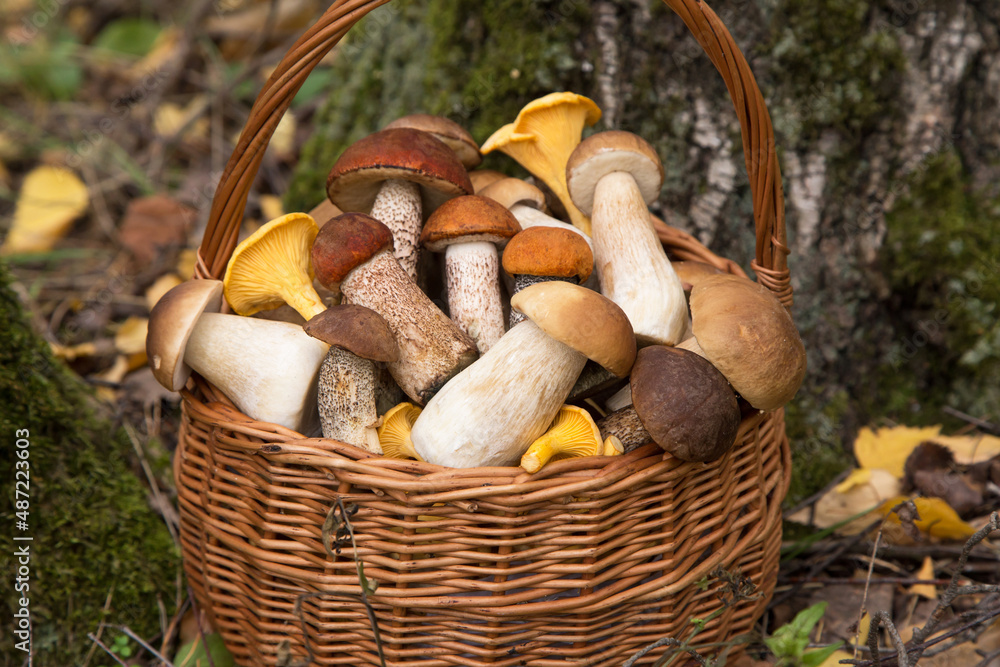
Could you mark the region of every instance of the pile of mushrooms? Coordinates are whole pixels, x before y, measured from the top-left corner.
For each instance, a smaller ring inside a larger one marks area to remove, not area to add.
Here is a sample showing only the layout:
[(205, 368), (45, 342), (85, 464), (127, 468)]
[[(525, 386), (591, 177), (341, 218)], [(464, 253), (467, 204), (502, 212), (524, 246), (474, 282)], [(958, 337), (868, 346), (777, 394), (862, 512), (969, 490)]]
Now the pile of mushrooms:
[[(707, 462), (725, 456), (737, 439), (743, 414), (779, 409), (796, 393), (805, 373), (805, 352), (790, 315), (770, 291), (747, 279), (698, 262), (673, 262), (656, 237), (648, 207), (659, 197), (664, 171), (655, 147), (634, 134), (614, 130), (581, 136), (602, 114), (590, 99), (571, 93), (553, 93), (533, 102), (479, 147), (464, 128), (445, 118), (421, 114), (404, 117), (348, 147), (330, 169), (326, 201), (308, 213), (292, 213), (265, 224), (237, 245), (223, 281), (193, 280), (172, 289), (151, 312), (146, 350), (157, 380), (177, 392), (197, 373), (252, 419), (358, 447), (358, 456), (409, 458), (449, 467), (520, 466), (534, 474), (554, 460), (585, 456), (615, 456), (652, 443), (685, 462)], [(520, 178), (478, 166), (489, 151), (504, 153), (493, 166), (506, 171), (527, 170)]]

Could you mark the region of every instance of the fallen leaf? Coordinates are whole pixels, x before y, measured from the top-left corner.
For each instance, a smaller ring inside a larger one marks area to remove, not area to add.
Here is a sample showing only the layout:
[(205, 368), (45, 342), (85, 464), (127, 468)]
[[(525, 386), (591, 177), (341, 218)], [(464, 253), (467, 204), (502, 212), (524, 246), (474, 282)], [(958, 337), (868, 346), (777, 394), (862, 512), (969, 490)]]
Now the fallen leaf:
[(31, 252), (43, 252), (51, 249), (57, 240), (67, 233), (73, 221), (84, 213), (89, 205), (89, 193), (82, 181), (71, 171), (59, 167), (41, 166), (31, 171), (26, 177), (17, 200), (12, 227), (0, 250), (0, 255)]
[[(268, 147), (266, 152), (271, 154), (278, 159), (284, 161), (290, 160), (294, 157), (295, 149), (295, 141), (297, 124), (294, 116), (291, 111), (287, 111), (280, 119), (269, 142)], [(272, 220), (271, 216), (265, 216)]]
[(155, 378), (150, 368), (144, 367), (129, 374), (123, 383), (123, 387), (130, 399), (139, 403), (147, 408), (165, 401), (173, 404), (179, 402), (180, 394), (169, 390), (162, 386)]
[(943, 470), (921, 470), (914, 473), (913, 478), (913, 488), (925, 496), (942, 499), (960, 515), (965, 515), (983, 504), (983, 495), (968, 485), (960, 474), (956, 472)]
[(161, 31), (154, 42), (150, 51), (137, 62), (129, 68), (129, 77), (134, 80), (147, 76), (151, 73), (162, 71), (167, 64), (176, 57), (183, 33), (181, 29), (175, 26), (170, 26)]
[(818, 667), (844, 667), (840, 663), (841, 660), (852, 659), (853, 655), (842, 650), (837, 650), (823, 661)]
[(822, 528), (829, 528), (864, 513), (866, 516), (858, 517), (836, 530), (842, 534), (852, 535), (864, 531), (873, 519), (869, 514), (879, 508), (886, 499), (897, 496), (901, 491), (900, 481), (889, 472), (879, 469), (867, 469), (850, 476), (847, 480), (820, 498), (815, 504), (810, 525), (810, 509), (806, 508), (788, 517), (789, 520)]
[(115, 335), (115, 347), (122, 355), (132, 355), (141, 353), (145, 354), (145, 343), (147, 335), (148, 323), (148, 319), (134, 316), (130, 316), (119, 327)]
[(189, 280), (193, 278), (197, 261), (197, 254), (196, 250), (187, 248), (180, 251), (175, 268), (176, 272), (180, 276), (182, 280)]
[(189, 141), (206, 139), (209, 132), (209, 123), (208, 118), (202, 116), (195, 119), (195, 115), (201, 109), (197, 99), (184, 107), (172, 102), (164, 102), (155, 110), (153, 118), (153, 126), (156, 133), (162, 137), (169, 138), (174, 136), (183, 131), (181, 138)]
[(164, 195), (153, 195), (133, 200), (129, 203), (119, 230), (119, 239), (141, 265), (146, 266), (152, 263), (166, 251), (170, 249), (183, 247), (187, 239), (187, 234), (197, 214), (194, 210)]
[[(938, 597), (936, 586), (932, 584), (915, 584), (909, 587), (909, 593), (923, 597), (930, 600), (936, 600)], [(926, 556), (920, 569), (916, 574), (915, 578), (923, 580), (930, 580), (934, 579), (935, 573), (932, 557)]]
[(902, 426), (877, 429), (874, 433), (868, 426), (861, 428), (854, 444), (854, 454), (861, 468), (877, 468), (887, 470), (898, 478), (903, 478), (905, 462), (913, 450), (923, 441), (934, 439), (940, 432), (940, 426), (921, 428), (914, 428)]
[(937, 436), (930, 439), (931, 441), (947, 447), (953, 454), (957, 463), (970, 465), (988, 460), (1000, 455), (1000, 437), (988, 435), (977, 435), (975, 436)]
[(263, 217), (272, 220), (283, 216), (285, 213), (280, 196), (266, 194), (259, 197), (259, 203)]
[(149, 310), (153, 308), (160, 298), (170, 290), (183, 282), (177, 274), (173, 273), (168, 273), (161, 276), (151, 285), (146, 289), (145, 294), (146, 303)]
[[(917, 498), (911, 499), (919, 517), (912, 520), (913, 525), (924, 535), (936, 541), (965, 541), (975, 533), (975, 529), (969, 524), (961, 520), (955, 511), (941, 498)], [(903, 495), (887, 500), (878, 510), (886, 518), (885, 525), (888, 529), (893, 526), (902, 527), (902, 521), (898, 513), (891, 511), (895, 507), (910, 500)], [(907, 544), (906, 540), (901, 540), (898, 531), (885, 530), (885, 537), (897, 544)]]
[[(103, 382), (117, 384), (121, 383), (129, 369), (128, 358), (124, 355), (118, 355), (113, 365), (107, 369), (97, 374), (95, 378)], [(117, 390), (111, 387), (102, 385), (97, 387), (95, 392), (98, 398), (109, 403), (115, 403), (118, 397)]]

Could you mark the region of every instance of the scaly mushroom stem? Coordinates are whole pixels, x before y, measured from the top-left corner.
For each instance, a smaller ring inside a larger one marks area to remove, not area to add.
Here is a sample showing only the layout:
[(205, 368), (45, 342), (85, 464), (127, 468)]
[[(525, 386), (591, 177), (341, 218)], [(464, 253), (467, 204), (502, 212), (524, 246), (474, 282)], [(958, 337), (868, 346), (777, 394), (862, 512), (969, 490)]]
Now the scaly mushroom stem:
[(534, 440), (541, 436), (555, 417), (586, 360), (585, 356), (551, 337), (529, 320), (508, 331), (490, 351), (447, 383), (430, 401), (414, 425), (411, 438), (416, 450), (428, 462), (455, 467), (514, 465)]
[(503, 310), (499, 285), (499, 261), (495, 243), (489, 242), (472, 242), (468, 243), (458, 243), (448, 246), (445, 254), (449, 312), (451, 319), (476, 342), (480, 354), (487, 352), (505, 333)]
[(376, 427), (378, 422), (375, 401), (375, 385), (374, 364), (348, 351), (332, 346), (320, 367), (318, 405), (323, 437), (347, 443), (377, 454), (382, 454)]
[(603, 294), (619, 305), (629, 317), (639, 343), (677, 344), (686, 328), (686, 312), (683, 288), (661, 246), (653, 229), (646, 204), (635, 180), (628, 172), (611, 172), (597, 182), (592, 220), (595, 260)]
[[(568, 279), (549, 276), (536, 276), (524, 274), (516, 274), (514, 277), (514, 288), (511, 295), (515, 294), (533, 284), (552, 281), (560, 281), (569, 282), (573, 284), (579, 284), (579, 280), (575, 278)], [(509, 322), (509, 329), (527, 318), (521, 313), (512, 309), (510, 313)]]
[(416, 282), (419, 257), (419, 240), (422, 222), (422, 206), (419, 186), (415, 183), (401, 179), (389, 179), (382, 185), (373, 204), (370, 215), (384, 224), (392, 231), (394, 243), (394, 256), (406, 273)]
[(652, 437), (644, 427), (635, 410), (631, 405), (620, 410), (611, 413), (597, 422), (601, 435), (605, 440), (611, 437), (617, 437), (623, 448), (623, 452), (627, 453), (653, 441)]

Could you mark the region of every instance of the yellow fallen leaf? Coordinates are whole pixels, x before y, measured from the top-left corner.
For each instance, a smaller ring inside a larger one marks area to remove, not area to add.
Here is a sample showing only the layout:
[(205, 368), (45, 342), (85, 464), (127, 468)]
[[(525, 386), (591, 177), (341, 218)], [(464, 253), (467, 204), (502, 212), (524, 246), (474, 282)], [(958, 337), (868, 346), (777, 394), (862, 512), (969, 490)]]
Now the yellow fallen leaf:
[(131, 355), (145, 353), (145, 343), (147, 335), (148, 320), (145, 318), (133, 316), (126, 319), (119, 327), (115, 335), (115, 347), (122, 355)]
[[(128, 359), (123, 355), (118, 355), (112, 366), (96, 375), (97, 379), (105, 382), (117, 384), (123, 380), (129, 369)], [(111, 387), (105, 386), (98, 386), (95, 393), (99, 399), (108, 402), (115, 402), (117, 399), (117, 391)]]
[(899, 426), (878, 429), (875, 433), (868, 427), (861, 428), (854, 445), (854, 452), (860, 467), (885, 469), (900, 479), (904, 474), (904, 465), (911, 452), (922, 442), (937, 437), (940, 432), (940, 426), (917, 428)]
[(82, 215), (89, 207), (89, 193), (83, 182), (71, 171), (59, 167), (41, 166), (31, 171), (26, 177), (17, 200), (12, 227), (0, 250), (0, 255), (31, 252), (43, 252), (51, 249), (57, 240), (66, 234), (74, 220)]
[(159, 277), (145, 292), (145, 296), (147, 307), (151, 310), (161, 297), (174, 287), (183, 282), (177, 274), (173, 273), (168, 273)]
[[(934, 600), (938, 599), (937, 589), (935, 585), (931, 584), (915, 584), (909, 587), (909, 593), (922, 596), (927, 599)], [(934, 579), (935, 573), (933, 562), (930, 556), (926, 556), (920, 569), (916, 575), (916, 579), (926, 580), (930, 580)]]
[(816, 503), (813, 512), (806, 508), (788, 517), (788, 520), (809, 525), (812, 513), (812, 524), (819, 528), (828, 528), (848, 520), (860, 514), (866, 514), (837, 529), (838, 533), (850, 535), (863, 531), (874, 519), (868, 514), (879, 508), (886, 499), (897, 496), (901, 489), (900, 481), (889, 472), (879, 469), (868, 469), (861, 471), (856, 471), (843, 482), (820, 498)]
[(266, 194), (259, 197), (259, 204), (264, 217), (269, 220), (281, 217), (285, 214), (281, 198), (275, 195)]
[(54, 355), (58, 358), (68, 361), (72, 361), (81, 357), (95, 356), (100, 352), (94, 342), (85, 342), (71, 346), (67, 346), (57, 343), (50, 343), (50, 347)]
[(160, 72), (176, 57), (184, 32), (176, 26), (171, 26), (162, 30), (156, 39), (150, 51), (136, 63), (129, 67), (128, 76), (133, 80), (148, 77), (151, 73)]
[[(918, 498), (912, 499), (917, 509), (920, 519), (913, 522), (917, 529), (934, 540), (947, 541), (965, 541), (976, 532), (972, 526), (961, 519), (955, 511), (943, 500), (939, 498)], [(908, 500), (906, 496), (898, 496), (888, 500), (879, 508), (879, 512), (886, 517), (886, 526), (901, 526), (901, 520), (897, 514), (891, 512), (893, 507)], [(897, 533), (893, 531), (894, 540)]]
[(161, 137), (172, 137), (183, 130), (182, 138), (187, 140), (202, 139), (208, 137), (209, 123), (207, 118), (201, 117), (188, 124), (198, 110), (193, 104), (183, 107), (171, 102), (164, 102), (154, 111), (153, 123), (154, 129)]
[(197, 261), (197, 254), (196, 250), (190, 249), (184, 249), (179, 254), (176, 269), (177, 274), (184, 280), (188, 280), (193, 278)]
[(845, 651), (841, 650), (837, 650), (823, 661), (818, 667), (844, 667), (840, 663), (841, 660), (851, 659), (853, 656)]
[(286, 112), (280, 119), (269, 142), (267, 151), (279, 159), (286, 160), (291, 158), (294, 153), (296, 129), (297, 125), (294, 115), (290, 112)]
[(1000, 437), (988, 435), (978, 435), (974, 436), (938, 436), (931, 439), (934, 443), (939, 444), (949, 449), (953, 454), (957, 463), (965, 465), (970, 465), (988, 460), (1000, 454)]

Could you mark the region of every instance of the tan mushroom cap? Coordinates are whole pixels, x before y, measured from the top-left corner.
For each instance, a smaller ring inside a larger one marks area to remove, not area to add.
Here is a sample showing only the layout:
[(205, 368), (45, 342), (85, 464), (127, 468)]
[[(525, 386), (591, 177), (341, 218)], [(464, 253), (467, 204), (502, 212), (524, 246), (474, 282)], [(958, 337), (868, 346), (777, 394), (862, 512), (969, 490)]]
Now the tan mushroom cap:
[(567, 282), (556, 281), (532, 284), (511, 297), (511, 306), (530, 319), (547, 334), (596, 362), (619, 377), (628, 375), (636, 356), (636, 343), (634, 333), (627, 317), (618, 305), (596, 292)]
[(486, 187), (495, 182), (510, 177), (506, 174), (492, 169), (476, 169), (468, 172), (469, 179), (473, 187), (473, 194), (479, 194)]
[(155, 378), (161, 385), (172, 391), (179, 391), (185, 384), (192, 371), (183, 360), (188, 340), (200, 316), (205, 312), (219, 312), (222, 306), (223, 294), (223, 282), (216, 280), (188, 280), (173, 288), (161, 297), (150, 313), (146, 343), (147, 357)]
[(593, 213), (594, 195), (597, 184), (603, 176), (615, 172), (628, 172), (633, 176), (647, 205), (658, 198), (664, 175), (663, 166), (656, 151), (647, 141), (632, 133), (621, 131), (607, 131), (589, 136), (577, 146), (567, 161), (566, 176), (568, 190), (576, 206), (588, 216)]
[(754, 407), (763, 410), (777, 409), (789, 401), (798, 390), (806, 372), (806, 356), (803, 344), (791, 316), (774, 294), (766, 288), (746, 278), (727, 274), (705, 277), (692, 290), (690, 301), (694, 335), (705, 356), (729, 381), (735, 390)]
[(593, 254), (587, 241), (578, 233), (569, 229), (541, 226), (536, 226), (525, 229), (511, 239), (504, 250), (502, 263), (505, 271), (510, 275), (526, 275), (565, 278), (576, 277), (582, 285), (589, 278), (593, 270), (594, 260)]
[(330, 289), (335, 289), (353, 269), (367, 261), (386, 248), (392, 248), (393, 240), (391, 231), (381, 222), (367, 215), (360, 213), (345, 213), (330, 220), (317, 235), (311, 251), (311, 258), (315, 273), (321, 284)]
[(630, 378), (634, 408), (645, 429), (659, 446), (681, 460), (703, 462), (718, 459), (733, 446), (738, 432), (741, 414), (735, 394), (724, 376), (707, 360), (692, 352), (667, 346), (655, 345), (639, 350)]
[(521, 231), (520, 225), (515, 217), (503, 206), (492, 199), (475, 195), (468, 195), (451, 199), (440, 206), (425, 222), (420, 239), (422, 244), (433, 252), (440, 252), (453, 243), (480, 242), (503, 243)]
[(672, 262), (671, 265), (681, 282), (685, 290), (690, 292), (693, 286), (708, 276), (717, 275), (724, 273), (721, 269), (706, 263), (690, 260)]
[(496, 201), (508, 209), (516, 205), (524, 205), (542, 211), (546, 210), (545, 194), (537, 187), (523, 180), (515, 178), (504, 178), (490, 184), (477, 193), (478, 194)]
[(445, 117), (428, 114), (412, 114), (397, 119), (386, 125), (384, 129), (409, 128), (429, 133), (452, 149), (466, 169), (473, 169), (481, 163), (483, 158), (478, 145), (468, 131), (457, 123)]
[(308, 321), (303, 327), (304, 331), (311, 336), (326, 343), (331, 346), (346, 350), (361, 358), (377, 362), (393, 362), (398, 360), (400, 351), (392, 331), (384, 318), (371, 309), (359, 305), (343, 304), (331, 307)]
[(355, 212), (369, 212), (382, 185), (386, 180), (399, 179), (410, 181), (420, 185), (422, 201), (426, 210), (432, 210), (448, 199), (472, 192), (472, 185), (465, 169), (454, 152), (443, 143), (428, 133), (409, 128), (394, 128), (374, 133), (356, 142), (346, 149), (332, 168), (327, 181), (327, 193), (331, 201), (344, 211)]

